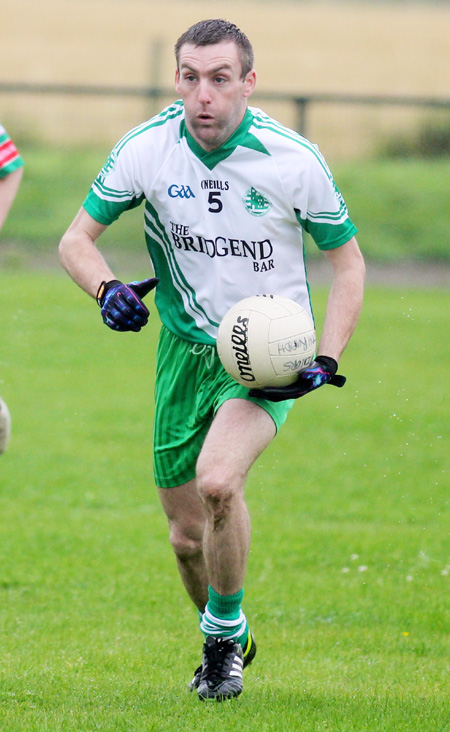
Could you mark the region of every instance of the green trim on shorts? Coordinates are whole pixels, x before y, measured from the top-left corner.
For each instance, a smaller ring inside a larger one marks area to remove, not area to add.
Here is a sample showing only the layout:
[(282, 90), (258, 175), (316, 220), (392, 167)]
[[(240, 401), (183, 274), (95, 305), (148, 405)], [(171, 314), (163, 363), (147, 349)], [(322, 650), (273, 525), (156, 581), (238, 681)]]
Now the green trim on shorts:
[(259, 404), (271, 417), (278, 432), (295, 400), (288, 400), (276, 403), (261, 399), (250, 398), (248, 389), (240, 385), (224, 371), (215, 347), (186, 341), (180, 338), (163, 326), (160, 333), (157, 355), (157, 367), (155, 387), (155, 414), (153, 459), (155, 482), (158, 487), (167, 488), (181, 485), (195, 478), (197, 460), (207, 433), (218, 409), (226, 400), (240, 398)]

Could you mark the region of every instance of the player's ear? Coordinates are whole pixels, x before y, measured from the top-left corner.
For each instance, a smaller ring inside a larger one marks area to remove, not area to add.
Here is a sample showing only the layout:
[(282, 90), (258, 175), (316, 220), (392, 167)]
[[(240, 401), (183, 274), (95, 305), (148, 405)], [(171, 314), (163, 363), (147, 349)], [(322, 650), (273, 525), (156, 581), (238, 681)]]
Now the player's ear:
[(257, 76), (256, 72), (253, 68), (246, 76), (244, 80), (244, 97), (249, 97), (253, 92), (255, 88), (256, 84)]
[(178, 93), (179, 91), (180, 76), (179, 72), (178, 67), (175, 72), (175, 88)]

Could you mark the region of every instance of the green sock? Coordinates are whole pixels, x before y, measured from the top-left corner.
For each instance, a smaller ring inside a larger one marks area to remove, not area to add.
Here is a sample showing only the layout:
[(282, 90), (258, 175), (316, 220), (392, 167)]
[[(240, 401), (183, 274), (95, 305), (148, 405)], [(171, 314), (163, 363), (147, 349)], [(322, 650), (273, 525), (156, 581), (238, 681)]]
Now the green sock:
[(208, 592), (209, 599), (205, 609), (200, 626), (205, 635), (211, 635), (215, 637), (233, 637), (244, 648), (247, 642), (249, 631), (247, 621), (241, 607), (244, 594), (243, 589), (232, 595), (220, 595), (209, 585)]
[(209, 600), (207, 606), (212, 614), (217, 617), (229, 620), (237, 620), (239, 617), (241, 609), (241, 604), (243, 599), (244, 593), (243, 589), (232, 595), (220, 595), (209, 585), (208, 592)]

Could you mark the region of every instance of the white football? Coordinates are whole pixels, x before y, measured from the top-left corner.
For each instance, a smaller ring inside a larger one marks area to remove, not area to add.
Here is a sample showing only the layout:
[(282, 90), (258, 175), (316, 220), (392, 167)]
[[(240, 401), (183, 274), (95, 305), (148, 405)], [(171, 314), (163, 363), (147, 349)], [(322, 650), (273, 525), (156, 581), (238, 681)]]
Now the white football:
[(11, 429), (11, 419), (10, 414), (8, 408), (6, 404), (0, 396), (0, 454), (4, 452), (7, 448), (10, 437)]
[(231, 307), (222, 320), (218, 329), (217, 346), (219, 357), (226, 371), (239, 383), (249, 388), (262, 388), (268, 386), (285, 386), (296, 380), (298, 372), (310, 365), (314, 358), (316, 349), (316, 337), (314, 325), (310, 316), (302, 307), (292, 300), (278, 295), (258, 295), (243, 299)]

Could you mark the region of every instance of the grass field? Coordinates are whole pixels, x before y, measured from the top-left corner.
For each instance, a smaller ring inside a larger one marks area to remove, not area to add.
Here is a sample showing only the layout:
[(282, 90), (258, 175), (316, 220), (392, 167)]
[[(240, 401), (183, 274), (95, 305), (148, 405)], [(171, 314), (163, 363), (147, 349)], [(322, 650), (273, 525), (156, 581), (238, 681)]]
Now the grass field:
[[(246, 491), (254, 530), (244, 605), (260, 647), (256, 661), (246, 673), (244, 694), (235, 703), (204, 706), (184, 690), (199, 659), (200, 640), (195, 613), (184, 596), (168, 543), (166, 526), (154, 489), (151, 464), (152, 400), (157, 316), (141, 334), (114, 334), (101, 324), (97, 307), (61, 273), (24, 272), (0, 274), (1, 333), (0, 390), (13, 415), (13, 436), (8, 450), (0, 459), (0, 515), (3, 557), (0, 567), (0, 729), (4, 732), (164, 732), (224, 730), (285, 732), (446, 732), (450, 731), (449, 690), (449, 610), (450, 566), (448, 474), (448, 420), (450, 349), (445, 337), (449, 306), (449, 291), (368, 289), (361, 322), (341, 365), (349, 381), (342, 391), (328, 387), (296, 403), (284, 428), (253, 469)], [(317, 320), (323, 317), (325, 292), (318, 290), (315, 299)]]

